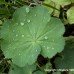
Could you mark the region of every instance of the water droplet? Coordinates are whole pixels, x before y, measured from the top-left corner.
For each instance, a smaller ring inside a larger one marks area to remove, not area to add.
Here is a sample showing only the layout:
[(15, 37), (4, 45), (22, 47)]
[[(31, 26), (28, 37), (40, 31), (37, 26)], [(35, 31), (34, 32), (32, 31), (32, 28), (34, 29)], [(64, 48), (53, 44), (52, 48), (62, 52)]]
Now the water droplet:
[(13, 63), (13, 60), (12, 61)]
[(19, 55), (21, 55), (20, 52)]
[(45, 20), (45, 17), (44, 18)]
[(54, 49), (53, 46), (52, 49)]
[(29, 7), (26, 7), (26, 11), (28, 14), (29, 10)]
[(31, 20), (27, 20), (28, 24), (30, 21)]
[(24, 35), (21, 36), (24, 37)]
[(14, 41), (14, 38), (13, 39)]
[(49, 49), (49, 47), (46, 48)]
[(23, 26), (25, 24), (21, 22), (21, 26)]
[(50, 13), (49, 10), (48, 13)]
[[(9, 49), (9, 48), (8, 47), (8, 49)], [(7, 51), (6, 52), (7, 54)]]
[(44, 45), (43, 47), (45, 47)]
[(33, 58), (33, 55), (32, 56)]
[(38, 51), (37, 49), (36, 52)]
[(25, 22), (25, 19), (24, 20)]
[(48, 39), (48, 37), (46, 36), (43, 38)]
[(15, 31), (14, 29), (13, 32)]
[(53, 40), (52, 40), (53, 42), (55, 41)]
[(8, 28), (10, 27), (8, 26), (7, 26)]
[(17, 34), (16, 36), (18, 36)]
[(35, 16), (37, 16), (36, 13)]

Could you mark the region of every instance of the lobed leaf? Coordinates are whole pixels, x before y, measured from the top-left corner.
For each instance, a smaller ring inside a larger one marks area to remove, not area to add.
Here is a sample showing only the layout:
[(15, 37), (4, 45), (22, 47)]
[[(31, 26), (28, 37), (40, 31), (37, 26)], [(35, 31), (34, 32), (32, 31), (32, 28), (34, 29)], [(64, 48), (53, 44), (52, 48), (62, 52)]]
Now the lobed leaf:
[(68, 21), (70, 24), (74, 24), (74, 6), (70, 8), (67, 12), (67, 17)]
[(69, 71), (69, 74), (74, 74), (74, 71)]
[(67, 5), (71, 3), (71, 0), (50, 0), (56, 3), (54, 4), (58, 4), (64, 6), (62, 5)]
[(21, 67), (23, 67), (28, 64), (29, 65), (34, 64), (36, 60), (38, 55), (41, 54), (45, 57), (47, 57), (51, 58), (57, 53), (62, 51), (64, 47), (64, 41), (63, 36), (62, 36), (65, 30), (64, 27), (63, 23), (61, 22), (62, 21), (56, 18), (51, 18), (50, 16), (50, 12), (44, 7), (39, 5), (35, 7), (32, 7), (24, 6), (16, 10), (14, 14), (13, 15), (13, 19), (11, 20), (7, 20), (9, 21), (4, 22), (1, 32), (1, 36), (3, 39), (3, 43), (2, 41), (1, 45), (2, 43), (1, 48), (6, 58), (8, 58), (12, 59), (12, 62), (17, 65)]
[(34, 65), (28, 65), (24, 67), (19, 67), (15, 65), (12, 65), (10, 69), (8, 74), (33, 74), (33, 72), (36, 68), (36, 66)]
[(53, 74), (61, 74), (61, 72), (60, 71), (56, 72), (58, 71), (51, 73)]
[(39, 71), (34, 72), (34, 74), (47, 74), (43, 72), (38, 70)]
[(74, 67), (74, 56), (73, 58), (74, 54), (74, 37), (69, 37), (71, 38), (67, 38), (66, 43), (66, 45), (64, 51), (62, 53), (62, 57), (57, 57), (55, 60), (55, 62), (56, 68), (61, 69), (73, 69)]
[(64, 48), (65, 43), (63, 37), (62, 36), (64, 32), (64, 28), (63, 24), (59, 19), (55, 18), (51, 18), (51, 19), (47, 26), (46, 26), (44, 31), (43, 32), (43, 33), (39, 39), (43, 42), (41, 42), (42, 49), (41, 54), (45, 57), (47, 57), (52, 58), (56, 53), (61, 52)]

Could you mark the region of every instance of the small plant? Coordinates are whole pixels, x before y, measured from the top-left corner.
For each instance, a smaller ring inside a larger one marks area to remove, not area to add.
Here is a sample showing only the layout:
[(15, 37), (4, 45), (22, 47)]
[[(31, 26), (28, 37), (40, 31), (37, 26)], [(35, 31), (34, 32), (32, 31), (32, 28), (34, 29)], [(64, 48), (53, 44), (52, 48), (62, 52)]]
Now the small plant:
[[(74, 67), (74, 65), (70, 64), (71, 62), (67, 59), (70, 59), (73, 63), (73, 57), (72, 59), (69, 57), (70, 55), (73, 56), (73, 52), (74, 52), (73, 49), (74, 41), (71, 41), (74, 39), (73, 35), (72, 37), (67, 37), (66, 32), (64, 32), (68, 29), (65, 29), (65, 25), (70, 24), (71, 27), (74, 22), (74, 19), (73, 14), (74, 16), (73, 10), (74, 6), (73, 5), (73, 1), (69, 0), (58, 0), (60, 1), (54, 0), (36, 1), (33, 0), (33, 1), (16, 0), (6, 1), (1, 0), (0, 6), (1, 10), (0, 15), (1, 20), (0, 21), (0, 29), (1, 35), (0, 40), (1, 48), (0, 52), (2, 56), (0, 57), (2, 58), (0, 64), (1, 64), (1, 68), (0, 72), (2, 73), (15, 74), (52, 74), (61, 74), (61, 72), (54, 72), (54, 71), (51, 73), (52, 72), (48, 70), (55, 69), (70, 69)], [(5, 69), (3, 69), (4, 67), (2, 64), (6, 65)], [(67, 12), (64, 12), (64, 10), (65, 8)], [(71, 53), (70, 49), (71, 50), (73, 51), (72, 53)], [(68, 73), (71, 74), (70, 70)], [(67, 6), (68, 8), (68, 9), (66, 8)], [(43, 61), (41, 60), (42, 58), (43, 60)], [(71, 54), (68, 53), (70, 52)], [(62, 62), (63, 60), (63, 64)], [(66, 60), (66, 64), (65, 62)], [(4, 5), (6, 6), (3, 6)], [(5, 8), (7, 9), (4, 9)], [(61, 9), (63, 10), (60, 10)]]

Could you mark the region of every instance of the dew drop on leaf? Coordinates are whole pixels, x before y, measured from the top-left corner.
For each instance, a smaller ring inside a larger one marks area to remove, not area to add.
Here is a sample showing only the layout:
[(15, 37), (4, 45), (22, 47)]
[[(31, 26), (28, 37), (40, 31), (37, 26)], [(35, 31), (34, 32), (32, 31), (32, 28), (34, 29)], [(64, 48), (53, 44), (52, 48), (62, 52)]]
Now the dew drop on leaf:
[(18, 25), (18, 23), (15, 24)]
[(25, 19), (24, 20), (25, 22)]
[(28, 14), (29, 10), (29, 7), (26, 7), (26, 11)]
[(49, 47), (46, 48), (49, 49)]
[(36, 51), (37, 53), (37, 50)]
[(13, 32), (15, 31), (14, 29)]
[(45, 47), (44, 45), (43, 47)]
[(53, 40), (52, 40), (53, 42), (55, 41)]
[(37, 16), (36, 13), (35, 16)]
[(21, 36), (24, 37), (24, 35)]
[(21, 22), (21, 26), (23, 26), (25, 24)]
[(45, 17), (44, 18), (45, 20)]
[(48, 37), (46, 36), (43, 38), (48, 39)]
[(17, 33), (16, 36), (18, 36)]
[(21, 55), (20, 53), (19, 55)]
[(30, 21), (31, 20), (27, 20), (28, 24)]
[(54, 49), (53, 46), (52, 49)]
[(14, 38), (13, 39), (14, 41)]

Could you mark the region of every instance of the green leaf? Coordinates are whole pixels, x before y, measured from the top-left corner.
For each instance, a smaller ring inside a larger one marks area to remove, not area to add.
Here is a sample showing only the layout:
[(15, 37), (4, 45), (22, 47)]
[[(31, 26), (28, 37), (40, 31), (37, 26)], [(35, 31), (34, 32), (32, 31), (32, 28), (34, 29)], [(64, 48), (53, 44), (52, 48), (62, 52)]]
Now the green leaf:
[(52, 68), (52, 64), (49, 62), (45, 65), (41, 67), (46, 70), (47, 70)]
[(74, 67), (74, 37), (69, 37), (71, 38), (67, 38), (66, 43), (66, 45), (64, 51), (62, 53), (62, 57), (57, 57), (55, 61), (56, 67), (56, 68), (63, 69), (73, 69)]
[(44, 0), (44, 3), (49, 4), (51, 3), (51, 0)]
[(5, 57), (7, 58), (11, 58), (13, 63), (21, 67), (25, 66), (27, 64), (31, 65), (31, 64), (35, 63), (36, 60), (38, 55), (39, 55), (41, 51), (41, 53), (44, 57), (48, 57), (50, 58), (54, 56), (57, 52), (61, 52), (63, 50), (64, 46), (64, 40), (62, 34), (63, 36), (64, 30), (64, 26), (63, 24), (59, 19), (55, 18), (51, 18), (50, 15), (49, 11), (44, 7), (39, 5), (40, 6), (38, 6), (31, 8), (33, 7), (24, 6), (15, 11), (14, 16), (13, 14), (13, 19), (9, 21), (6, 21), (3, 26), (1, 32), (1, 37), (5, 40), (3, 40), (1, 48), (4, 53)]
[(57, 71), (59, 72), (54, 72), (51, 74), (61, 74), (61, 72)]
[(67, 12), (67, 17), (68, 21), (70, 24), (74, 24), (74, 6), (70, 8)]
[(55, 4), (54, 3), (54, 2), (47, 0), (44, 1), (44, 6), (49, 10), (50, 14), (54, 11), (55, 8), (53, 8)]
[(19, 67), (15, 65), (12, 65), (9, 71), (9, 74), (32, 74), (32, 73), (36, 68), (36, 66), (34, 65), (28, 65), (24, 67)]
[(54, 16), (59, 17), (60, 13), (60, 6), (56, 4), (55, 7), (59, 10), (54, 10), (53, 15)]
[(41, 71), (37, 71), (32, 74), (47, 74)]
[(11, 58), (13, 62), (14, 63), (19, 66), (25, 66), (27, 64), (32, 64), (36, 61), (38, 54), (40, 54), (41, 49), (40, 42), (37, 38), (38, 38), (44, 29), (44, 28), (50, 20), (50, 15), (48, 10), (42, 6), (37, 6), (33, 8), (29, 8), (28, 6), (23, 6), (25, 7), (22, 7), (17, 10), (16, 11), (13, 16), (13, 17), (12, 21), (9, 21), (5, 22), (2, 28), (2, 32), (1, 35), (4, 40), (2, 44), (2, 49), (6, 57), (7, 58)]
[(0, 24), (1, 26), (2, 22), (0, 19)]
[(5, 2), (5, 0), (0, 0), (0, 4), (4, 4)]
[(73, 71), (69, 71), (69, 74), (74, 74), (74, 69)]
[(72, 3), (74, 3), (74, 0), (71, 0)]
[(43, 41), (41, 43), (42, 49), (41, 54), (45, 57), (47, 57), (52, 58), (56, 53), (61, 52), (64, 48), (64, 43), (65, 45), (64, 40), (62, 36), (64, 32), (64, 25), (63, 24), (59, 19), (55, 18), (51, 18), (51, 19), (47, 26), (46, 26), (44, 31), (43, 32), (43, 33), (39, 39), (39, 40)]
[(71, 1), (69, 0), (50, 0), (56, 3), (55, 4), (63, 5), (67, 5), (71, 3)]

